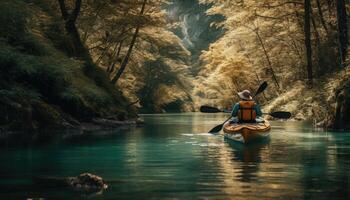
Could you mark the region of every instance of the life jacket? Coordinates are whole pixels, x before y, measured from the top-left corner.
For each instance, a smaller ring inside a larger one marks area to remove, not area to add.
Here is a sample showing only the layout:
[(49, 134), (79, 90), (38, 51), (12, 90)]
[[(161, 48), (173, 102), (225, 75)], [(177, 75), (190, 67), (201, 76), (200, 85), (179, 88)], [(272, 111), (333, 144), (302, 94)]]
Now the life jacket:
[(239, 104), (240, 108), (237, 115), (240, 122), (255, 122), (256, 116), (256, 112), (254, 108), (255, 104), (256, 105), (255, 101), (240, 101)]

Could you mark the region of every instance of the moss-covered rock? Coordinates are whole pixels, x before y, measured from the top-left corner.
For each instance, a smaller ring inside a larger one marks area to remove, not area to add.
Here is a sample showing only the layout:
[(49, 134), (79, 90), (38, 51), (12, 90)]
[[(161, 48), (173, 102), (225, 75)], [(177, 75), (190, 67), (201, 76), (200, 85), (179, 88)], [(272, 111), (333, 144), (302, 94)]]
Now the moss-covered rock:
[(108, 188), (108, 186), (106, 182), (100, 177), (96, 175), (89, 173), (83, 173), (76, 177), (70, 178), (68, 180), (68, 184), (75, 190), (86, 193), (94, 193), (102, 191)]

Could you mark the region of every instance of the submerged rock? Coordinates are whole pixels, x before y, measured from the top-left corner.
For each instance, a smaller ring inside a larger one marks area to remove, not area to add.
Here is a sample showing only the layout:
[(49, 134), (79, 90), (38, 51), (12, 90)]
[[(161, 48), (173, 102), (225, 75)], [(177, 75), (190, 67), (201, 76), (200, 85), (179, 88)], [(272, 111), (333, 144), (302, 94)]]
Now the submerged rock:
[(104, 180), (100, 177), (96, 175), (89, 173), (83, 173), (76, 177), (69, 178), (68, 181), (69, 185), (75, 190), (86, 193), (93, 193), (100, 192), (106, 189), (107, 189), (108, 186)]

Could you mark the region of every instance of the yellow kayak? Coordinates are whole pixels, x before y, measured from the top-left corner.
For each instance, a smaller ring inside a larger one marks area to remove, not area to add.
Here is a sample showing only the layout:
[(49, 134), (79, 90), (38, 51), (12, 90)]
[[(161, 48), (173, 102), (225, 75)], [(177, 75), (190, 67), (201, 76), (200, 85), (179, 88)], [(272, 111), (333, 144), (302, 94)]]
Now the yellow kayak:
[(249, 143), (254, 141), (263, 139), (269, 137), (269, 133), (271, 128), (270, 124), (266, 119), (265, 122), (259, 123), (226, 123), (224, 126), (223, 130), (225, 134), (225, 138), (244, 143)]

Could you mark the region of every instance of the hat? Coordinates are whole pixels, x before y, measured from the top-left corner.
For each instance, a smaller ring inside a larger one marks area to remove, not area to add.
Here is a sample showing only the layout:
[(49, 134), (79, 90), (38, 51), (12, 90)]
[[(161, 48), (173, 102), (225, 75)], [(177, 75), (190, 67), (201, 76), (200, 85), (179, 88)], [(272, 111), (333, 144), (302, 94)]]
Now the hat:
[(244, 100), (252, 100), (253, 99), (249, 90), (242, 90), (244, 91), (240, 92), (237, 93), (240, 98)]

